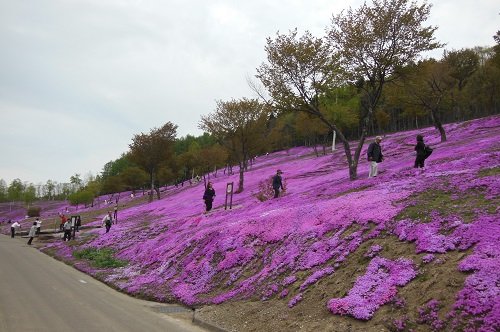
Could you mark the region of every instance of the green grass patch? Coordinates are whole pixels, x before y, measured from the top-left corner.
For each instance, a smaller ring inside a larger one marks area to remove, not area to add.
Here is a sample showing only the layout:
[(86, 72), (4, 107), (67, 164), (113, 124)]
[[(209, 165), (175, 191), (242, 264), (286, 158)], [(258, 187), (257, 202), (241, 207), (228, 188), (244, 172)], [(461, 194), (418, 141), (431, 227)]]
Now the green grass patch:
[(461, 216), (464, 222), (470, 222), (474, 220), (478, 210), (485, 211), (489, 213), (494, 213), (499, 200), (490, 200), (486, 198), (484, 194), (478, 191), (472, 191), (455, 195), (449, 192), (441, 190), (428, 190), (415, 195), (409, 199), (413, 202), (398, 215), (397, 220), (407, 219), (416, 220), (423, 222), (431, 222), (431, 212), (438, 212), (441, 216), (457, 215)]
[(111, 268), (122, 267), (127, 265), (127, 261), (115, 259), (113, 255), (115, 253), (109, 248), (98, 249), (96, 248), (87, 248), (80, 251), (73, 252), (73, 256), (78, 259), (84, 259), (89, 260), (94, 267), (103, 268)]
[(478, 174), (480, 176), (478, 177), (482, 177), (491, 176), (500, 175), (500, 166), (496, 166), (498, 167), (489, 168), (480, 170)]

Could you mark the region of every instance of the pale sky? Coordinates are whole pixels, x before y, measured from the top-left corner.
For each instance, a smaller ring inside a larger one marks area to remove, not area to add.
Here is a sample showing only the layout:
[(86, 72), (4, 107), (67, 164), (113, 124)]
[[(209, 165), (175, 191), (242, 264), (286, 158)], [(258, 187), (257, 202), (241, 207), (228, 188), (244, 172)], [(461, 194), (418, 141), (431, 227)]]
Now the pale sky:
[[(34, 183), (44, 183), (49, 179), (66, 183), (73, 174), (99, 173), (104, 165), (127, 151), (133, 135), (158, 127), (169, 121), (177, 124), (179, 137), (188, 134), (198, 135), (202, 132), (197, 128), (201, 115), (214, 111), (216, 100), (254, 96), (245, 78), (255, 76), (256, 68), (267, 58), (264, 49), (266, 37), (297, 28), (301, 32), (308, 30), (318, 37), (323, 35), (332, 15), (351, 6), (356, 9), (363, 1), (353, 0), (336, 1), (330, 0), (254, 0), (250, 1), (204, 0), (0, 0), (0, 177), (9, 183), (15, 178)], [(446, 49), (494, 45), (493, 36), (500, 27), (500, 3), (496, 0), (434, 0), (428, 24), (438, 26), (437, 40), (447, 44)], [(433, 55), (441, 57), (442, 49)]]

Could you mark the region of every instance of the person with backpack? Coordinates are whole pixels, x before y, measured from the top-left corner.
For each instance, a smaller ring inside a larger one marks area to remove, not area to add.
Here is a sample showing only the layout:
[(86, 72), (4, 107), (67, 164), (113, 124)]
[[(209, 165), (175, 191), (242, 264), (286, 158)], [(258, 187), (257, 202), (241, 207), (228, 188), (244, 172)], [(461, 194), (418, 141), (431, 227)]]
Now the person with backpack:
[(414, 168), (420, 168), (424, 169), (425, 167), (424, 163), (427, 158), (429, 157), (433, 150), (432, 148), (424, 144), (423, 136), (418, 134), (416, 138), (417, 142), (417, 143), (415, 147), (416, 155), (415, 163), (414, 164)]
[(108, 214), (103, 218), (102, 222), (106, 229), (106, 233), (108, 233), (111, 227), (112, 221), (112, 216), (111, 211), (108, 211)]
[(382, 153), (382, 149), (380, 143), (382, 141), (382, 137), (380, 136), (375, 137), (375, 141), (370, 144), (368, 148), (367, 153), (368, 160), (370, 163), (369, 178), (373, 177), (377, 177), (378, 171), (378, 163), (381, 163), (384, 159), (384, 157)]
[(29, 231), (28, 236), (30, 237), (27, 243), (29, 245), (31, 245), (34, 237), (35, 237), (37, 229), (37, 223), (35, 220)]
[(281, 175), (283, 172), (279, 169), (278, 168), (276, 175), (273, 177), (272, 186), (274, 190), (274, 198), (278, 198), (280, 193), (280, 189), (283, 190), (282, 178)]
[(216, 197), (215, 191), (211, 182), (208, 182), (203, 196), (203, 200), (205, 201), (206, 208), (206, 212), (210, 211), (212, 209), (212, 205), (215, 195)]

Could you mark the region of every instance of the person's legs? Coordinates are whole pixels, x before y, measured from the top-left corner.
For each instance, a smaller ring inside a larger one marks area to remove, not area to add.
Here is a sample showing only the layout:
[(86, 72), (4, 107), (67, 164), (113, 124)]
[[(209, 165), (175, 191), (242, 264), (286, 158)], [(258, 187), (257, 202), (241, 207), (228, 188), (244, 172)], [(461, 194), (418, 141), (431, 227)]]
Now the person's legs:
[(274, 198), (278, 198), (279, 196), (279, 189), (274, 188), (275, 195), (274, 193)]
[(11, 227), (11, 238), (14, 238), (15, 236), (15, 228), (13, 227)]
[(211, 200), (207, 200), (205, 201), (206, 205), (206, 210), (207, 212), (211, 210), (212, 208), (212, 202)]
[(423, 157), (418, 156), (415, 161), (415, 163), (414, 167), (417, 168), (424, 168), (424, 164), (425, 160)]
[(371, 161), (370, 164), (369, 178), (374, 177), (376, 177), (378, 173), (378, 163), (374, 161)]
[(30, 238), (27, 244), (30, 245), (32, 244), (33, 237), (30, 237)]
[(108, 233), (111, 227), (111, 225), (106, 225), (106, 233)]

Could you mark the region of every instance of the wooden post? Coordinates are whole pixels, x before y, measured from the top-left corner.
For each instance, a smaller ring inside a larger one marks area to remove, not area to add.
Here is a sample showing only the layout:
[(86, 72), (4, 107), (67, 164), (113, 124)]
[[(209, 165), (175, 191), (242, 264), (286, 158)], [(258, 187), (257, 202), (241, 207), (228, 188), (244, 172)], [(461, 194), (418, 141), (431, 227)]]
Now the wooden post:
[(231, 183), (227, 183), (226, 189), (225, 204), (225, 210), (227, 209), (228, 197), (229, 195), (230, 197), (229, 208), (232, 209), (233, 190), (233, 182), (229, 182)]

